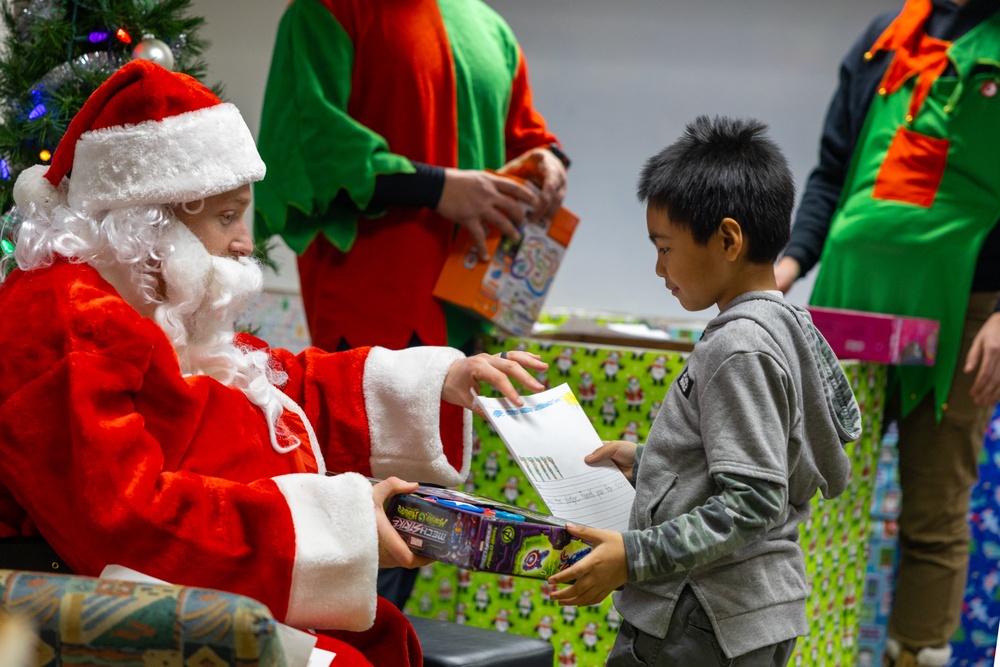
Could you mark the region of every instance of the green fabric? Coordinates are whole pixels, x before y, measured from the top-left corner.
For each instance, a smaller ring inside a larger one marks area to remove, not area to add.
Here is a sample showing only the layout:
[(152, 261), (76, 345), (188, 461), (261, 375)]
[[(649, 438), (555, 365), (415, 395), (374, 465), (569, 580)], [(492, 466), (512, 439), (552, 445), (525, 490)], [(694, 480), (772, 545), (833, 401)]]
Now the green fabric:
[[(263, 107), (258, 149), (268, 168), (266, 178), (255, 186), (255, 235), (258, 241), (279, 233), (295, 252), (301, 254), (321, 230), (337, 249), (349, 250), (357, 236), (357, 211), (366, 207), (372, 196), (376, 174), (411, 173), (415, 170), (408, 159), (390, 152), (385, 140), (348, 116), (346, 110), (350, 96), (354, 49), (349, 37), (327, 8), (315, 0), (297, 0), (289, 5), (280, 22)], [(340, 190), (346, 191), (358, 209), (331, 204)]]
[(901, 392), (904, 416), (932, 389), (940, 417), (942, 405), (946, 402), (958, 356), (962, 328), (977, 257), (983, 241), (1000, 216), (1000, 133), (986, 130), (1000, 122), (1000, 99), (981, 94), (982, 83), (996, 79), (998, 72), (973, 68), (978, 63), (996, 65), (1000, 56), (1000, 46), (995, 37), (1000, 29), (1000, 13), (956, 41), (948, 50), (960, 77), (942, 77), (935, 83), (913, 122), (905, 127), (916, 133), (950, 141), (945, 171), (932, 205), (928, 208), (914, 204), (871, 198), (876, 178), (895, 133), (905, 122), (916, 77), (892, 94), (874, 97), (820, 261), (821, 268), (812, 293), (811, 304), (936, 319), (941, 325), (935, 366), (903, 366), (892, 370)]
[[(335, 17), (318, 0), (296, 0), (289, 5), (280, 22), (266, 89), (258, 148), (269, 169), (266, 178), (255, 187), (255, 236), (259, 241), (277, 233), (300, 255), (321, 231), (339, 250), (349, 251), (357, 236), (359, 212), (366, 209), (373, 194), (376, 174), (413, 173), (414, 169), (409, 159), (391, 152), (385, 139), (345, 113), (351, 93), (355, 46)], [(518, 65), (517, 41), (508, 26), (485, 4), (454, 0), (440, 0), (438, 4), (448, 35), (455, 65), (459, 144), (458, 167), (468, 169), (498, 168), (506, 162), (505, 124), (512, 84)], [(347, 192), (354, 206), (338, 206), (332, 202), (342, 189)], [(376, 217), (385, 211), (365, 211), (366, 216)]]
[[(463, 0), (438, 0), (438, 5), (448, 36), (454, 61), (457, 113), (458, 167), (464, 169), (499, 169), (506, 161), (506, 117), (510, 102), (511, 87), (518, 67), (518, 47), (513, 31), (487, 5)], [(444, 302), (446, 314), (448, 345), (465, 349), (475, 336), (488, 330), (489, 325), (481, 319)], [(503, 69), (497, 67), (498, 63), (503, 63)]]
[(518, 60), (517, 42), (510, 28), (485, 4), (463, 0), (438, 0), (438, 5), (448, 36), (454, 61), (458, 128), (458, 167), (464, 169), (497, 169), (506, 162), (506, 147), (505, 128), (512, 84), (517, 70)]

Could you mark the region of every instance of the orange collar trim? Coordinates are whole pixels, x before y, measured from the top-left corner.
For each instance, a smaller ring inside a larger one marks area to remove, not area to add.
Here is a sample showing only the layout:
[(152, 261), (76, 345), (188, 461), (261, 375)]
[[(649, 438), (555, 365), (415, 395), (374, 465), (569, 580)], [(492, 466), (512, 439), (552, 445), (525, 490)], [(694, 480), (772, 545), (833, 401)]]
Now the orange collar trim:
[(870, 60), (877, 51), (895, 51), (894, 55), (883, 77), (878, 90), (879, 95), (888, 95), (896, 92), (913, 76), (917, 77), (906, 120), (911, 123), (927, 96), (932, 85), (945, 70), (949, 62), (947, 52), (951, 42), (927, 36), (924, 32), (924, 26), (932, 8), (931, 0), (908, 0), (904, 8), (865, 54), (865, 59)]

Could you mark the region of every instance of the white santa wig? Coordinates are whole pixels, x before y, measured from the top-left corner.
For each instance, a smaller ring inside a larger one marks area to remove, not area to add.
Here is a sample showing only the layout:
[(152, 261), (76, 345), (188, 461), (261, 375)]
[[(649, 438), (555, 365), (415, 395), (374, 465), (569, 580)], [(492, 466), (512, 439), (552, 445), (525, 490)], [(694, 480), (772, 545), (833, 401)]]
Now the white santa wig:
[(251, 134), (235, 106), (225, 103), (193, 77), (168, 71), (150, 61), (133, 60), (119, 69), (90, 96), (63, 136), (49, 166), (37, 165), (22, 172), (15, 183), (14, 198), (22, 220), (15, 232), (17, 266), (25, 272), (51, 264), (57, 257), (94, 266), (105, 276), (116, 276), (115, 286), (139, 312), (149, 312), (171, 340), (184, 375), (204, 374), (240, 390), (265, 413), (274, 447), (283, 452), (299, 445), (294, 435), (282, 429), (280, 417), (285, 408), (297, 413), (309, 429), (304, 413), (273, 386), (288, 379), (272, 369), (266, 352), (237, 349), (233, 325), (262, 287), (262, 272), (250, 259), (215, 258), (173, 213), (173, 206), (227, 192), (263, 178), (265, 171)]

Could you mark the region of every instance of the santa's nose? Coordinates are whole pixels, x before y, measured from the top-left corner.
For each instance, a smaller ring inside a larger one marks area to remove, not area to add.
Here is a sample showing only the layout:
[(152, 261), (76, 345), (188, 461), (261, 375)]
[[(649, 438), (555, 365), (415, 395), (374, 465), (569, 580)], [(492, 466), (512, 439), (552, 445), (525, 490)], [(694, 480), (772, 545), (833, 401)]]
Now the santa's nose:
[(242, 257), (247, 257), (253, 252), (253, 244), (251, 235), (244, 219), (239, 222), (239, 228), (236, 235), (230, 243), (229, 250), (233, 256)]

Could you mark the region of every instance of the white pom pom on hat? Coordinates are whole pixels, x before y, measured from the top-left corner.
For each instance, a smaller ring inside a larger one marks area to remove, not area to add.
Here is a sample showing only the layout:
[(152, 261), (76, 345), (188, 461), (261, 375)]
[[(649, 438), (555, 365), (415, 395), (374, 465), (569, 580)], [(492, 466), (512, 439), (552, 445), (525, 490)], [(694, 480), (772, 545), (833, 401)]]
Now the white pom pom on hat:
[(66, 204), (66, 194), (65, 181), (58, 187), (54, 186), (45, 176), (48, 169), (47, 165), (34, 165), (22, 171), (19, 175), (14, 185), (13, 194), (14, 203), (23, 214), (39, 214), (48, 218), (57, 206)]
[(171, 72), (147, 60), (137, 59), (123, 65), (91, 95), (70, 124), (53, 155), (51, 165), (31, 167), (20, 174), (15, 185), (15, 202), (24, 212), (31, 203), (40, 211), (50, 211), (61, 202), (85, 213), (144, 204), (183, 203), (222, 193), (261, 179), (266, 171), (248, 127), (234, 104), (224, 103), (199, 81), (185, 74)]

